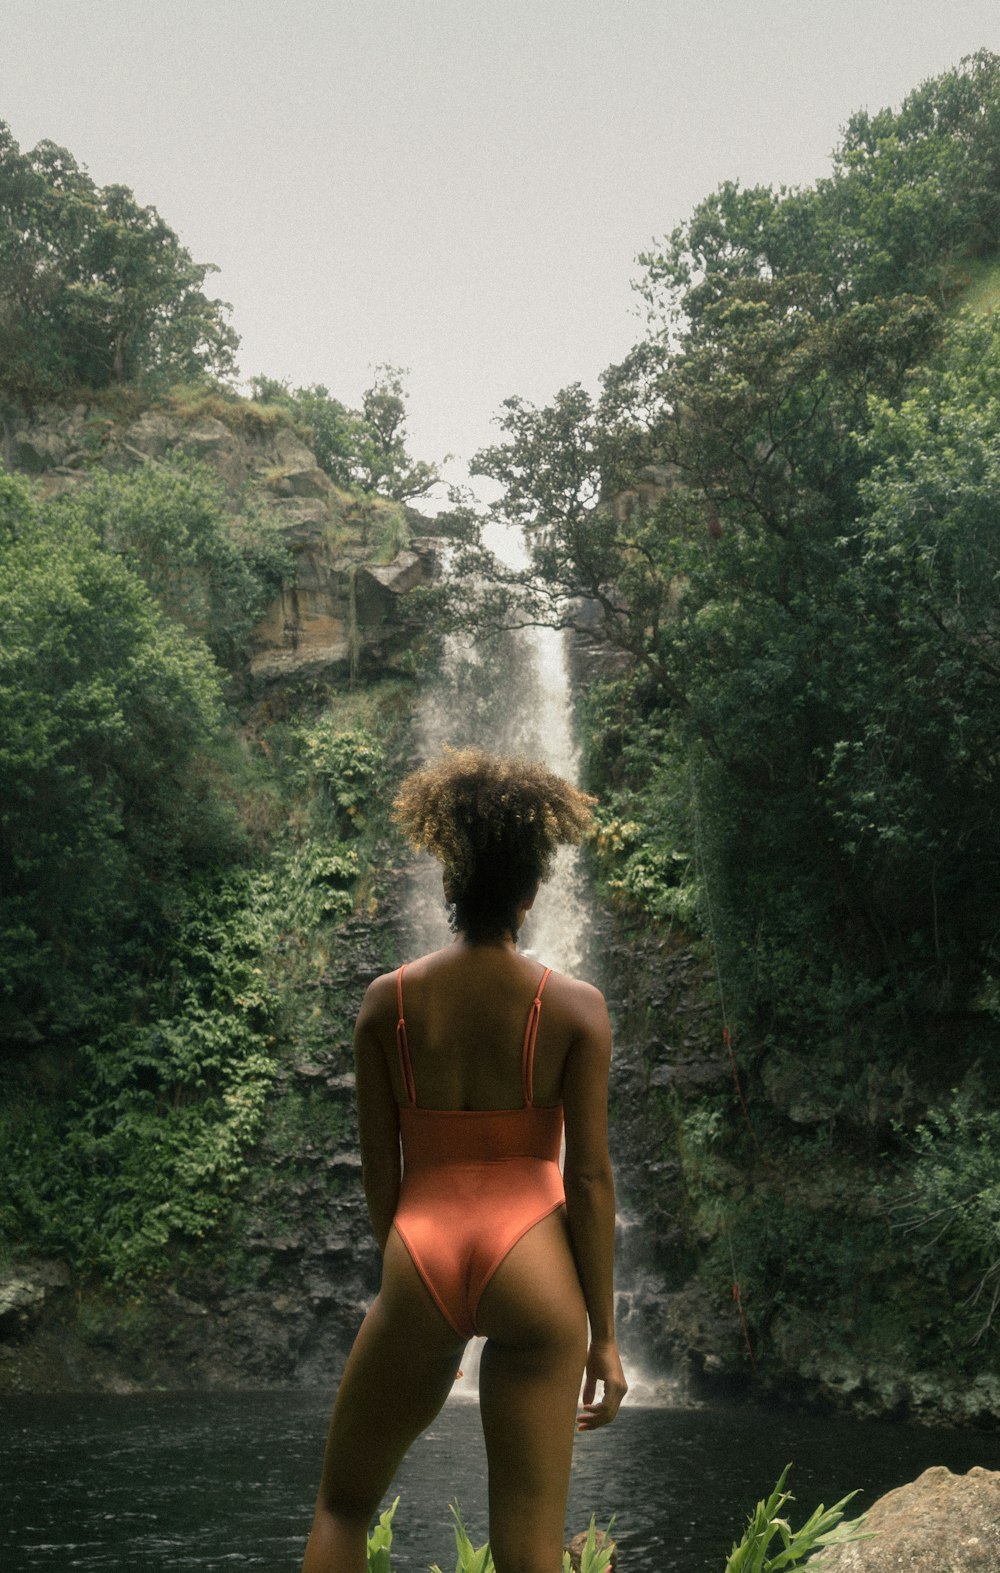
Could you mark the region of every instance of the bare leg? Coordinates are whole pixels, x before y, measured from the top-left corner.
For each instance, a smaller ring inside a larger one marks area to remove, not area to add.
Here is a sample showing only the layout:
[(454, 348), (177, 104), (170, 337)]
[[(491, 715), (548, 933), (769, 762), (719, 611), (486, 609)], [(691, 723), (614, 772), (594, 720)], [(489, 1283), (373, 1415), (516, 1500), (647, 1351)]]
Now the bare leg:
[(559, 1212), (537, 1224), (510, 1251), (483, 1294), (476, 1320), (488, 1337), (480, 1367), (480, 1399), (489, 1470), (490, 1542), (498, 1573), (556, 1573), (561, 1564), (566, 1501), (577, 1407), (587, 1347), (587, 1323), (583, 1296), (571, 1254), (564, 1214)]
[(306, 1550), (302, 1573), (366, 1573), (366, 1531), (407, 1448), (439, 1411), (453, 1383), (464, 1344), (437, 1310), (399, 1237), (393, 1232), (386, 1247), (381, 1291), (366, 1316), (345, 1367), (333, 1410), (312, 1529)]

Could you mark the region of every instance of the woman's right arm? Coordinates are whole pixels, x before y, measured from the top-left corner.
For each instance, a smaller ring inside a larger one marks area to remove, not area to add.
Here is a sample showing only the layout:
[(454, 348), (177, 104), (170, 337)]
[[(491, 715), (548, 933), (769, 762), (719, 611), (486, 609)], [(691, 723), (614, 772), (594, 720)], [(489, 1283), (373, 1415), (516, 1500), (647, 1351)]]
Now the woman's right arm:
[[(588, 985), (576, 985), (582, 992), (581, 1027), (569, 1050), (563, 1081), (563, 1103), (566, 1127), (565, 1192), (571, 1242), (590, 1321), (591, 1336), (579, 1429), (592, 1429), (613, 1419), (627, 1388), (616, 1343), (614, 1305), (615, 1190), (608, 1148), (607, 1115), (608, 1080), (611, 1052), (611, 1030), (603, 995)], [(604, 1385), (601, 1402), (594, 1402), (598, 1382)]]
[(401, 1177), (398, 1109), (389, 1075), (383, 1043), (394, 1018), (394, 998), (391, 978), (382, 977), (368, 988), (357, 1019), (354, 1037), (356, 1092), (360, 1151), (365, 1194), (373, 1231), (380, 1249), (384, 1251), (398, 1201)]

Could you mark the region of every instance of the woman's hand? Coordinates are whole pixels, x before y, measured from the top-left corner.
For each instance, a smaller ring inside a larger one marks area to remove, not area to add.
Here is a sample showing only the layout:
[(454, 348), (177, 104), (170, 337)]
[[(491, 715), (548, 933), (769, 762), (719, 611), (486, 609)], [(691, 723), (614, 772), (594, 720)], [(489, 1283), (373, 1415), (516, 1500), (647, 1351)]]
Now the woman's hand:
[[(615, 1417), (627, 1388), (616, 1341), (591, 1341), (587, 1359), (581, 1407), (577, 1419), (577, 1430), (586, 1431), (610, 1423)], [(601, 1401), (594, 1402), (598, 1384), (602, 1384), (603, 1392)]]

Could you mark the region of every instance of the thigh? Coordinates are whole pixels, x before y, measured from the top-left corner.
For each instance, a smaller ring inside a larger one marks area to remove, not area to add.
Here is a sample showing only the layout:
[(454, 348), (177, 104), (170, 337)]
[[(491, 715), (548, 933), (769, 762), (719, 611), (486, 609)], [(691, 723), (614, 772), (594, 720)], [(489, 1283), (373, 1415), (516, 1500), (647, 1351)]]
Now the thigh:
[(453, 1384), (464, 1344), (435, 1306), (398, 1235), (393, 1230), (386, 1248), (381, 1290), (365, 1318), (347, 1362), (336, 1397), (326, 1445), (319, 1505), (371, 1520), (406, 1450), (438, 1413)]
[(480, 1301), (476, 1322), (488, 1338), (480, 1366), (480, 1398), (489, 1469), (490, 1537), (498, 1567), (525, 1566), (558, 1567), (561, 1555), (566, 1499), (577, 1408), (587, 1348), (587, 1324), (584, 1300), (570, 1249), (563, 1212), (543, 1220), (518, 1242), (498, 1269)]

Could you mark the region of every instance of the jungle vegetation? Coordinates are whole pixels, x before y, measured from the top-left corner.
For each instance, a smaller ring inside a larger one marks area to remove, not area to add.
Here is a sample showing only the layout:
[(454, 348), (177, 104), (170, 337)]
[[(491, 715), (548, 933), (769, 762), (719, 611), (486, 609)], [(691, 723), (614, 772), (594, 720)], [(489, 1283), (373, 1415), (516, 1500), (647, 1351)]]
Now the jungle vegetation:
[[(406, 680), (341, 693), (322, 684), (257, 704), (243, 690), (252, 631), (293, 571), (291, 556), (261, 496), (231, 498), (211, 471), (183, 460), (109, 471), (102, 438), (109, 425), (155, 408), (182, 422), (212, 416), (251, 432), (284, 424), (315, 445), (319, 462), (342, 491), (403, 499), (433, 486), (437, 471), (407, 453), (404, 372), (383, 366), (356, 413), (317, 388), (291, 393), (275, 379), (256, 378), (252, 401), (235, 391), (237, 340), (224, 305), (202, 289), (213, 268), (196, 263), (160, 215), (122, 186), (98, 187), (68, 151), (46, 141), (26, 154), (0, 125), (0, 411), (7, 434), (73, 405), (86, 409), (86, 465), (69, 488), (53, 494), (0, 467), (0, 1230), (0, 1259), (42, 1253), (67, 1261), (86, 1281), (133, 1284), (182, 1264), (229, 1219), (280, 1068), (315, 1029), (300, 986), (321, 971), (337, 925), (377, 901), (368, 855), (387, 818), (387, 758), (408, 709)], [(315, 1117), (307, 1099), (286, 1098), (273, 1140), (293, 1148)]]
[[(1000, 403), (1000, 58), (983, 52), (913, 91), (898, 109), (850, 117), (826, 177), (803, 189), (719, 187), (662, 243), (639, 258), (647, 332), (594, 396), (574, 384), (541, 409), (513, 396), (500, 413), (501, 438), (473, 466), (505, 487), (495, 512), (525, 530), (531, 561), (523, 574), (505, 572), (482, 547), (481, 518), (469, 507), (452, 516), (468, 587), (485, 574), (493, 588), (458, 605), (459, 620), (556, 623), (600, 638), (617, 654), (616, 673), (583, 699), (587, 783), (602, 800), (596, 855), (608, 893), (637, 920), (703, 933), (716, 975), (719, 1016), (736, 1043), (747, 1112), (735, 1096), (713, 1111), (664, 1110), (677, 1122), (696, 1232), (715, 1240), (715, 1280), (726, 1283), (734, 1238), (752, 1287), (758, 1337), (789, 1316), (858, 1319), (857, 1260), (888, 1281), (904, 1260), (934, 1284), (931, 1340), (973, 1369), (998, 1351), (1000, 1284), (996, 1135), (1000, 874)], [(882, 1194), (887, 1212), (845, 1237), (838, 1209), (790, 1199), (786, 1169), (844, 1161), (844, 1185)]]
[[(532, 561), (524, 575), (505, 572), (483, 547), (481, 513), (465, 504), (449, 516), (461, 568), (442, 611), (458, 628), (531, 620), (583, 628), (614, 656), (580, 702), (587, 783), (602, 800), (593, 863), (623, 922), (700, 940), (716, 974), (715, 1005), (734, 1043), (743, 1094), (660, 1111), (684, 1166), (689, 1228), (704, 1280), (724, 1299), (738, 1267), (756, 1349), (831, 1344), (889, 1349), (900, 1367), (996, 1372), (1000, 1333), (998, 1038), (1000, 418), (1000, 58), (983, 52), (912, 92), (898, 109), (851, 116), (825, 178), (795, 191), (724, 184), (639, 264), (647, 331), (595, 395), (572, 385), (541, 409), (513, 396), (476, 468), (504, 485), (499, 514), (525, 531)], [(190, 469), (106, 477), (95, 459), (93, 484), (49, 500), (12, 475), (0, 479), (0, 879), (0, 1032), (4, 1048), (0, 1226), (8, 1251), (48, 1251), (107, 1281), (171, 1270), (219, 1235), (274, 1101), (279, 1065), (310, 1032), (295, 992), (345, 920), (380, 900), (370, 856), (387, 835), (386, 804), (412, 690), (400, 681), (365, 692), (315, 692), (252, 727), (229, 707), (252, 623), (289, 568), (265, 520), (236, 532), (211, 481)], [(400, 500), (424, 494), (434, 470), (407, 455), (402, 373), (383, 367), (358, 412), (328, 394), (261, 377), (247, 402), (228, 386), (237, 341), (199, 266), (159, 218), (122, 187), (97, 188), (64, 149), (20, 150), (0, 136), (0, 389), (9, 408), (97, 393), (151, 400), (176, 389), (297, 427), (336, 483)]]

